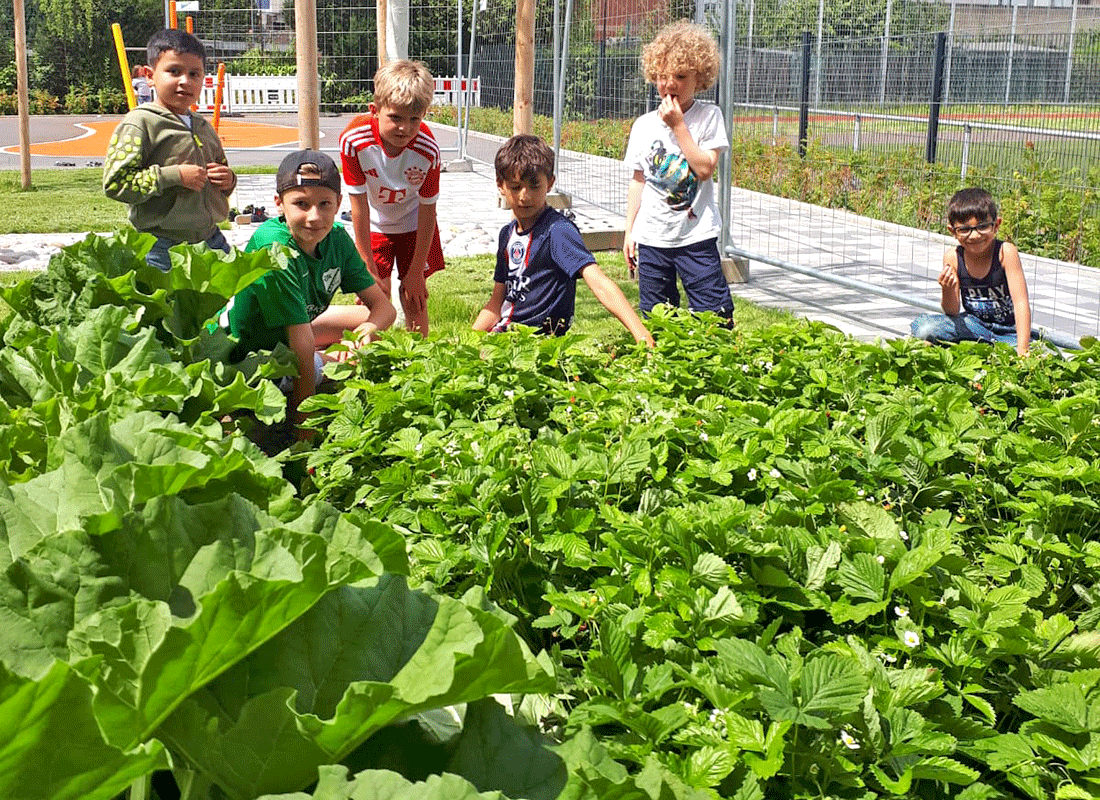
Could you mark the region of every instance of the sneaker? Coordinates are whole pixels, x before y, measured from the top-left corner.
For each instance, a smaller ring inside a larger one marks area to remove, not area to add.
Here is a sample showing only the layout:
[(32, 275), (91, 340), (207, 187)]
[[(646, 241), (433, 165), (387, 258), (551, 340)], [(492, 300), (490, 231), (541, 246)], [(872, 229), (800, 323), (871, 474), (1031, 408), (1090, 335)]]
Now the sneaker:
[(345, 211), (340, 214), (340, 219), (344, 221), (348, 221), (348, 222), (352, 221), (352, 216), (350, 211)]

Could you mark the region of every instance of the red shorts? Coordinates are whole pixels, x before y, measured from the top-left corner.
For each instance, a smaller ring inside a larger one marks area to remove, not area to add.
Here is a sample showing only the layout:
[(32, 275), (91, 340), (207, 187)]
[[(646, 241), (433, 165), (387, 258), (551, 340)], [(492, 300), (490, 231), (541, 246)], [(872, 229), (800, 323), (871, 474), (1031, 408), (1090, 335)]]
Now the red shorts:
[[(417, 231), (395, 234), (389, 234), (371, 231), (371, 246), (375, 267), (380, 278), (385, 279), (390, 277), (393, 267), (396, 261), (399, 279), (403, 281), (414, 253), (417, 235)], [(433, 273), (444, 269), (444, 260), (438, 226), (434, 230), (431, 244), (425, 267), (425, 278)]]

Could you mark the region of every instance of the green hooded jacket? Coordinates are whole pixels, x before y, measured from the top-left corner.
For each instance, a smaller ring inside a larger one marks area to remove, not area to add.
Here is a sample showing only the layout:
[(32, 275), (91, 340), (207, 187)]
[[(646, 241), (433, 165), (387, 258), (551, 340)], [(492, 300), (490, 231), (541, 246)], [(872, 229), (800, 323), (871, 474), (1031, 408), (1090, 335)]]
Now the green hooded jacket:
[(179, 166), (185, 164), (205, 166), (210, 163), (228, 164), (219, 136), (203, 117), (190, 112), (191, 129), (173, 112), (154, 103), (145, 103), (130, 111), (123, 119), (113, 133), (104, 162), (103, 188), (107, 197), (129, 204), (131, 222), (137, 230), (180, 242), (196, 243), (206, 240), (228, 216), (230, 191), (222, 191), (209, 183), (199, 192), (183, 187)]

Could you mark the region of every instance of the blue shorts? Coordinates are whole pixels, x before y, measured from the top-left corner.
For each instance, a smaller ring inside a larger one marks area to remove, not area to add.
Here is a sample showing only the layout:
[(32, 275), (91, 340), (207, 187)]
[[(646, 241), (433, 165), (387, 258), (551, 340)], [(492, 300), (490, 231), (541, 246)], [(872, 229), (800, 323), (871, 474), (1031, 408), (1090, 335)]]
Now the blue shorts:
[(667, 248), (638, 244), (637, 250), (640, 310), (647, 315), (655, 305), (665, 303), (675, 307), (680, 306), (680, 296), (677, 285), (677, 275), (683, 284), (688, 301), (689, 310), (693, 312), (711, 311), (729, 320), (733, 314), (733, 304), (728, 285), (722, 272), (716, 237), (689, 245)]

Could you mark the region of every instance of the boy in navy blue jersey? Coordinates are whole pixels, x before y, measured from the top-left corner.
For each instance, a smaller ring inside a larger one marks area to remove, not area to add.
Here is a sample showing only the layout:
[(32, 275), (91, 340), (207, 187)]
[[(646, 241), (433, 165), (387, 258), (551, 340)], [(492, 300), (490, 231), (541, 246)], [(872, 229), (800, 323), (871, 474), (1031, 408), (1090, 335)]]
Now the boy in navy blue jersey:
[(498, 187), (516, 219), (502, 228), (499, 239), (493, 293), (473, 324), (475, 330), (501, 332), (516, 324), (534, 327), (546, 334), (561, 335), (567, 331), (573, 320), (577, 276), (582, 277), (599, 301), (627, 328), (637, 341), (653, 345), (653, 339), (615, 282), (603, 273), (584, 244), (576, 225), (546, 203), (546, 197), (554, 183), (554, 154), (551, 148), (537, 136), (521, 134), (508, 139), (496, 154), (495, 167)]

